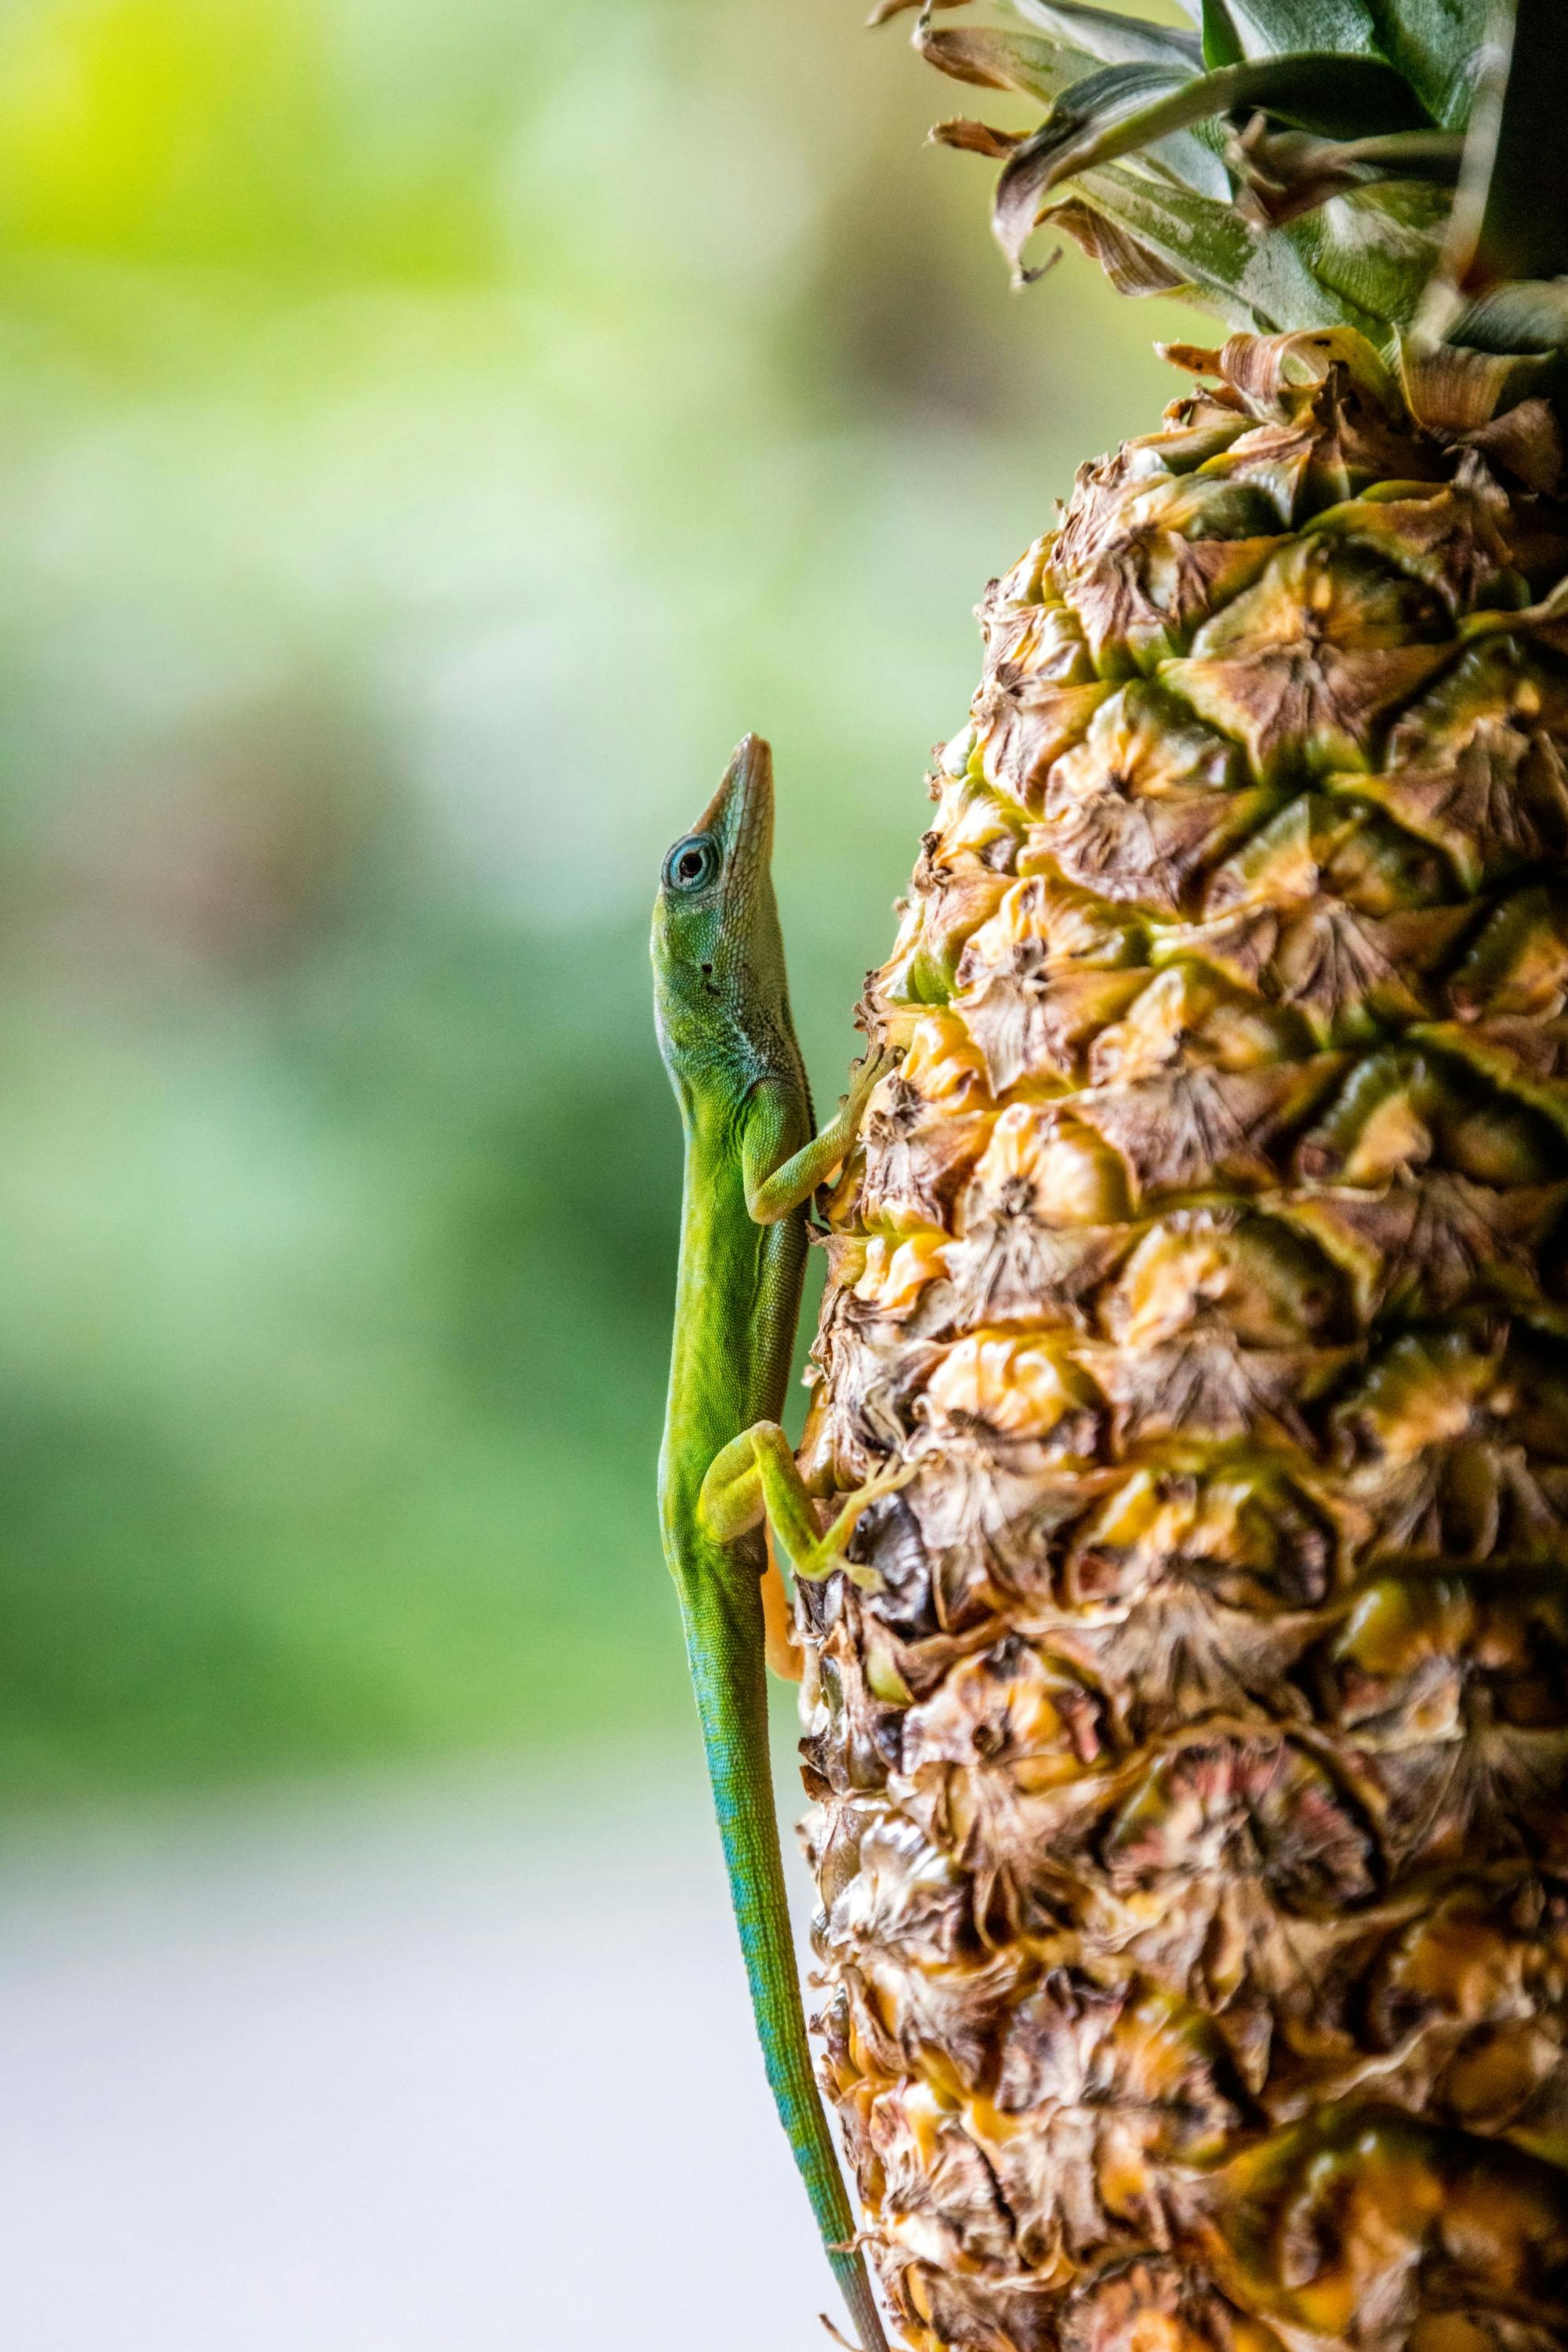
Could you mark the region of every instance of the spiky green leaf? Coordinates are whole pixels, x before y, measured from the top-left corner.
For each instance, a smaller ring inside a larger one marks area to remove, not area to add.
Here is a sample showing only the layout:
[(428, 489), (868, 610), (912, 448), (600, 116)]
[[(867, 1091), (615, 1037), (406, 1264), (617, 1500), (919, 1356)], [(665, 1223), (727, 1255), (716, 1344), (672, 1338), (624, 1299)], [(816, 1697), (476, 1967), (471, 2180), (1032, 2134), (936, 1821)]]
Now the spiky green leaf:
[[(1095, 79), (1093, 61), (1083, 52), (1028, 37), (984, 28), (935, 29), (921, 20), (914, 43), (926, 58), (950, 78), (980, 87), (1005, 89), (1049, 102)], [(1184, 130), (1150, 142), (1143, 165), (1171, 182), (1223, 202), (1228, 198), (1229, 184), (1220, 155)], [(1140, 66), (1102, 70), (1131, 71), (1152, 77), (1150, 89), (1169, 91), (1194, 76), (1184, 58), (1177, 66)]]
[(1174, 184), (1224, 205), (1232, 202), (1231, 180), (1218, 146), (1206, 144), (1199, 131), (1181, 131), (1152, 143), (1147, 150), (1128, 160), (1132, 169), (1146, 169)]
[(1118, 164), (1083, 174), (1074, 192), (1150, 254), (1190, 291), (1193, 299), (1236, 328), (1252, 329), (1275, 323), (1240, 290), (1258, 247), (1234, 209), (1194, 195), (1160, 189)]
[(1381, 51), (1372, 12), (1365, 0), (1208, 0), (1205, 14), (1205, 57), (1210, 67), (1309, 51), (1376, 57)]
[[(994, 206), (997, 235), (1016, 266), (1037, 220), (1047, 215), (1099, 257), (1118, 286), (1134, 293), (1176, 282), (1236, 322), (1268, 330), (1351, 323), (1386, 345), (1390, 328), (1489, 352), (1568, 351), (1568, 0), (1517, 0), (1516, 69), (1506, 73), (1516, 0), (1182, 0), (1198, 27), (1204, 70), (1196, 69), (1193, 39), (1079, 0), (1007, 0), (1035, 37), (930, 32), (930, 13), (963, 0), (925, 0), (920, 43), (951, 74), (1044, 100), (1050, 118), (1032, 137), (961, 123), (942, 135), (1005, 160)], [(883, 14), (920, 0), (880, 0)], [(1462, 151), (1458, 197), (1447, 194)], [(1488, 34), (1493, 8), (1503, 30)]]
[(1323, 240), (1309, 223), (1257, 235), (1249, 232), (1234, 209), (1189, 194), (1160, 190), (1117, 163), (1089, 172), (1074, 184), (1076, 192), (1184, 284), (1192, 299), (1235, 328), (1268, 332), (1329, 324), (1351, 325), (1376, 340), (1381, 325), (1349, 294), (1328, 285), (1317, 273)]
[(1475, 71), (1491, 11), (1490, 0), (1367, 0), (1382, 54), (1404, 75), (1436, 121), (1447, 128), (1461, 128), (1468, 120), (1472, 100)]
[(1371, 58), (1309, 55), (1260, 60), (1177, 81), (1170, 68), (1140, 64), (1108, 68), (1072, 86), (1055, 105), (1048, 121), (1008, 162), (998, 183), (993, 220), (998, 240), (1017, 268), (1041, 205), (1054, 187), (1083, 172), (1135, 153), (1189, 126), (1240, 108), (1259, 109), (1328, 137), (1354, 138), (1382, 131), (1422, 127), (1426, 120), (1405, 84), (1386, 65)]
[(1245, 61), (1246, 53), (1241, 35), (1232, 18), (1226, 0), (1203, 0), (1201, 37), (1205, 65), (1211, 69), (1220, 69)]
[(1080, 0), (1012, 0), (1015, 10), (1026, 22), (1106, 64), (1152, 63), (1196, 72), (1203, 68), (1202, 42), (1192, 34), (1080, 4)]
[(1447, 190), (1411, 181), (1397, 186), (1354, 191), (1341, 197), (1333, 214), (1315, 213), (1297, 224), (1309, 250), (1310, 267), (1319, 285), (1374, 324), (1361, 329), (1373, 342), (1386, 342), (1389, 325), (1399, 331), (1413, 323), (1426, 284), (1437, 265), (1448, 207)]

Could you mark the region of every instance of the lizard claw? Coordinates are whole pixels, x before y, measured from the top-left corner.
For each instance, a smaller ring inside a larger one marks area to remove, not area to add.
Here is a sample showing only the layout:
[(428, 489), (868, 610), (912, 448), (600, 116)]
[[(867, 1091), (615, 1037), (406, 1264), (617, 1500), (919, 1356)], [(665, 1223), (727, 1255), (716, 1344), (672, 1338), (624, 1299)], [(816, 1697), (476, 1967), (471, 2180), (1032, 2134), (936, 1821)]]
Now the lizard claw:
[(865, 1055), (852, 1066), (850, 1090), (841, 1098), (841, 1104), (852, 1108), (858, 1114), (878, 1084), (896, 1066), (902, 1055), (903, 1048), (886, 1045), (875, 1045), (868, 1042)]
[(894, 1068), (902, 1058), (904, 1047), (885, 1043), (877, 1045), (868, 1042), (866, 1052), (856, 1066), (856, 1085), (858, 1089), (862, 1087), (868, 1091)]

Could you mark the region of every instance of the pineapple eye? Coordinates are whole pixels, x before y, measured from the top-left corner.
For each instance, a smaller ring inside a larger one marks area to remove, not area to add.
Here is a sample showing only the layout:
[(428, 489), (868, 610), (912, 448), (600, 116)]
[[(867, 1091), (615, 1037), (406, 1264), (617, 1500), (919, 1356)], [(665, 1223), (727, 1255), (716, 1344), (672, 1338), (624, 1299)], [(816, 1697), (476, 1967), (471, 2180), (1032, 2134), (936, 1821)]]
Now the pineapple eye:
[(676, 844), (668, 853), (665, 862), (663, 877), (666, 887), (683, 893), (693, 892), (707, 887), (717, 876), (721, 861), (716, 845), (709, 835), (690, 835)]

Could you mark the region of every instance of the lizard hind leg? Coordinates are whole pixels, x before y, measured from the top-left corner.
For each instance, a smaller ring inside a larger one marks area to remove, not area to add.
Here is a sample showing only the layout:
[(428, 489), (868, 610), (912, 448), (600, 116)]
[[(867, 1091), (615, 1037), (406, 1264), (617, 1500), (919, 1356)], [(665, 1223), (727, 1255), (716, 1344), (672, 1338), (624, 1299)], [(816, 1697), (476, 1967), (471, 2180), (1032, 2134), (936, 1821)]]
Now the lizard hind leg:
[(777, 1422), (759, 1421), (724, 1446), (714, 1458), (704, 1477), (698, 1499), (698, 1516), (706, 1532), (718, 1542), (731, 1543), (768, 1519), (777, 1546), (793, 1568), (820, 1539), (811, 1499), (797, 1468), (788, 1437)]
[(847, 1561), (844, 1552), (863, 1513), (872, 1503), (906, 1484), (914, 1474), (912, 1465), (880, 1472), (846, 1499), (825, 1533), (819, 1528), (815, 1504), (800, 1475), (789, 1440), (777, 1423), (758, 1422), (719, 1453), (704, 1479), (698, 1507), (705, 1527), (718, 1540), (731, 1541), (766, 1517), (776, 1547), (797, 1579), (817, 1582), (840, 1567), (862, 1591), (880, 1591), (882, 1580), (874, 1569)]
[[(723, 1448), (710, 1465), (700, 1491), (698, 1511), (703, 1528), (715, 1540), (728, 1545), (767, 1522), (759, 1454), (771, 1449), (775, 1425), (763, 1423), (745, 1432)], [(768, 1560), (762, 1580), (765, 1656), (770, 1669), (782, 1679), (799, 1683), (803, 1674), (802, 1654), (793, 1637), (790, 1603), (778, 1561), (772, 1527), (768, 1527)]]
[(712, 1459), (700, 1485), (696, 1515), (703, 1531), (712, 1541), (728, 1546), (762, 1525), (766, 1511), (754, 1441), (757, 1432), (773, 1425), (761, 1423), (726, 1444)]

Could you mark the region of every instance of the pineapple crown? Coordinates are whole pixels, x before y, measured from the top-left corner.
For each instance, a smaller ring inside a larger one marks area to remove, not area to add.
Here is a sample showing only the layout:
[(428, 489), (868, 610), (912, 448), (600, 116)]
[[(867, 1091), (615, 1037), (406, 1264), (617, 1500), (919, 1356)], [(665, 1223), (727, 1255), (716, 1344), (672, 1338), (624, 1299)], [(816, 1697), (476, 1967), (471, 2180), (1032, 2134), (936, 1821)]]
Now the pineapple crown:
[(1501, 355), (1561, 354), (1568, 345), (1568, 0), (1182, 0), (1193, 29), (1169, 27), (1073, 0), (999, 0), (1026, 29), (935, 23), (957, 0), (879, 0), (873, 24), (920, 6), (915, 47), (952, 79), (1044, 101), (1047, 114), (1032, 132), (1002, 131), (966, 118), (936, 125), (936, 140), (1001, 160), (994, 228), (1020, 280), (1044, 274), (1023, 262), (1035, 231), (1048, 226), (1082, 246), (1125, 294), (1179, 294), (1221, 315), (1236, 329), (1269, 335), (1351, 328), (1391, 355), (1445, 348)]

